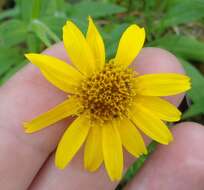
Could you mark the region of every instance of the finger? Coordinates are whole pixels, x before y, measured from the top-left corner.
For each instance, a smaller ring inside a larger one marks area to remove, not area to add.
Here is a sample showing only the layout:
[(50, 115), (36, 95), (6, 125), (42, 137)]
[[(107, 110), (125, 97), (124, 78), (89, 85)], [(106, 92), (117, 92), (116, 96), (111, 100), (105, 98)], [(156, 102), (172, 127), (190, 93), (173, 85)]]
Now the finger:
[[(0, 88), (0, 106), (1, 104), (0, 113), (0, 167), (0, 185), (2, 189), (17, 190), (22, 190), (27, 188), (42, 165), (49, 155), (55, 148), (58, 141), (69, 121), (63, 121), (54, 125), (47, 130), (42, 130), (41, 132), (30, 135), (24, 133), (22, 126), (22, 123), (31, 119), (53, 107), (65, 99), (66, 95), (54, 87), (44, 79), (42, 75), (36, 67), (30, 64), (29, 64), (8, 81), (4, 86)], [(57, 56), (58, 56), (62, 59), (67, 60), (67, 56), (61, 44), (54, 46), (45, 52)]]
[(190, 190), (194, 189), (199, 190), (203, 190), (204, 186), (203, 177), (204, 179), (204, 152), (202, 151), (203, 147), (204, 139), (204, 129), (201, 125), (194, 123), (187, 122), (189, 123), (181, 123), (177, 125), (175, 129), (173, 129), (175, 140), (167, 147), (159, 145), (156, 151), (150, 158), (145, 165), (132, 182), (127, 186), (126, 190), (142, 189), (161, 190), (165, 189), (166, 190), (179, 190), (181, 189)]
[[(141, 51), (141, 52), (136, 59), (133, 65), (134, 69), (141, 75), (143, 74), (158, 73), (179, 73), (183, 74), (185, 73), (183, 68), (182, 66), (174, 55), (163, 49), (157, 48), (145, 48), (145, 51)], [(178, 106), (181, 102), (184, 96), (184, 93), (178, 95), (167, 97), (164, 98), (166, 99), (175, 105)]]
[[(34, 182), (31, 188), (32, 190), (53, 189), (80, 189), (83, 187), (84, 190), (89, 189), (113, 189), (116, 184), (110, 182), (105, 173), (104, 168), (100, 168), (100, 170), (94, 174), (88, 173), (83, 169), (82, 152), (75, 157), (75, 158), (70, 164), (64, 171), (60, 171), (55, 168), (53, 160), (54, 158), (53, 154), (51, 157), (42, 169), (37, 177)], [(183, 70), (179, 63), (174, 56), (164, 50), (159, 49), (155, 48), (144, 48), (141, 53), (136, 60), (135, 66), (137, 69), (137, 71), (143, 74), (146, 73), (150, 73), (159, 72), (161, 67), (161, 72), (170, 72), (183, 73)], [(130, 165), (134, 159), (134, 158), (129, 155), (125, 155), (126, 167)], [(182, 98), (176, 96), (170, 100), (175, 102), (174, 103), (178, 105)], [(151, 69), (148, 68), (150, 65)], [(149, 58), (151, 55), (151, 59)]]

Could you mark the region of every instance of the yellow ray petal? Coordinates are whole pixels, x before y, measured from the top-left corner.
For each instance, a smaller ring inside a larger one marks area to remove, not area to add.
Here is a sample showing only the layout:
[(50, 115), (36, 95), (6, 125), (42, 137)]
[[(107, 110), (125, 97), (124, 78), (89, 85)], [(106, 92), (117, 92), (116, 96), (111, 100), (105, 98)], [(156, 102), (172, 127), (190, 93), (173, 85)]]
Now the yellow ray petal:
[(78, 71), (71, 66), (65, 62), (54, 57), (42, 54), (25, 54), (26, 58), (29, 60), (35, 65), (40, 68), (46, 79), (60, 89), (66, 92), (72, 92), (70, 93), (76, 92), (76, 88), (83, 77)]
[(158, 142), (162, 144), (168, 144), (173, 138), (171, 133), (165, 124), (156, 116), (150, 111), (141, 105), (139, 104), (134, 104), (134, 109), (133, 107), (132, 113), (130, 113), (131, 118), (138, 128), (139, 128), (148, 136)]
[(77, 82), (73, 83), (72, 81), (67, 81), (62, 79), (58, 76), (55, 73), (51, 72), (41, 69), (42, 74), (46, 77), (45, 78), (55, 86), (64, 91), (67, 93), (74, 94), (78, 93), (78, 89), (77, 87), (80, 83), (81, 82), (75, 83)]
[(137, 157), (144, 153), (145, 155), (147, 152), (143, 139), (140, 134), (136, 128), (128, 119), (124, 118), (116, 122), (118, 123), (117, 127), (121, 137), (122, 143), (128, 152), (132, 154), (133, 156)]
[(89, 22), (89, 25), (86, 37), (86, 39), (93, 53), (95, 60), (96, 67), (99, 71), (103, 69), (105, 62), (105, 51), (104, 44), (103, 40), (94, 23), (91, 17), (88, 18)]
[(91, 49), (82, 33), (75, 24), (69, 21), (68, 21), (64, 27), (63, 28), (63, 40), (66, 50), (71, 61), (82, 73), (87, 74), (93, 73), (95, 69), (95, 65), (93, 53), (92, 53)]
[(93, 125), (95, 126), (92, 126), (88, 135), (85, 146), (84, 159), (84, 165), (86, 169), (92, 172), (98, 169), (100, 165), (101, 165), (103, 160), (102, 147), (102, 133), (101, 126)]
[(148, 74), (137, 77), (135, 80), (136, 93), (146, 96), (163, 96), (174, 95), (188, 90), (189, 88), (190, 90), (190, 78), (184, 75), (172, 73), (164, 73), (160, 74)]
[(142, 48), (144, 43), (145, 37), (145, 32), (144, 28), (141, 28), (135, 24), (128, 27), (123, 34), (120, 40), (118, 48), (115, 59), (115, 62), (123, 67), (128, 67), (128, 65), (130, 65), (136, 57)]
[(102, 126), (102, 140), (103, 154), (105, 166), (109, 176), (110, 177), (112, 181), (119, 180), (121, 179), (123, 168), (123, 158), (122, 145), (119, 132), (118, 131), (116, 127), (116, 126), (113, 125), (113, 123), (107, 123)]
[(55, 157), (55, 165), (60, 169), (64, 169), (72, 159), (79, 149), (84, 142), (86, 138), (89, 131), (91, 125), (90, 124), (86, 114), (82, 114), (84, 115), (79, 116), (68, 128), (65, 132), (60, 141), (58, 145)]
[(140, 95), (136, 96), (135, 101), (142, 105), (147, 109), (153, 113), (159, 118), (162, 120), (167, 121), (176, 121), (180, 120), (181, 114), (181, 112), (172, 104), (165, 100), (158, 97), (138, 96)]
[(58, 105), (52, 109), (45, 113), (35, 118), (29, 122), (25, 122), (24, 124), (25, 132), (28, 133), (32, 133), (40, 130), (52, 124), (56, 123), (56, 122), (74, 114), (76, 114), (78, 110), (80, 107), (77, 100), (72, 98), (69, 98), (71, 99), (66, 100), (62, 103)]

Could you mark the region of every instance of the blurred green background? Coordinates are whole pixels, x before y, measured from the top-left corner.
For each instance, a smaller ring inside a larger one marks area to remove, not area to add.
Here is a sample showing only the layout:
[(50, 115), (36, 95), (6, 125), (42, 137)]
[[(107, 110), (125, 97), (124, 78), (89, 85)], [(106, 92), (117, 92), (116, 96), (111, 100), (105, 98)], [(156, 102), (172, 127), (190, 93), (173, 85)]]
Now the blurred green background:
[(192, 79), (193, 87), (188, 94), (190, 102), (188, 111), (184, 111), (183, 120), (191, 120), (204, 123), (203, 112), (204, 114), (204, 79), (203, 75), (204, 71), (204, 0), (97, 0), (17, 0), (0, 0), (0, 86), (4, 83), (16, 72), (27, 63), (23, 54), (29, 52), (39, 52), (55, 43), (61, 41), (62, 31), (62, 27), (68, 18), (73, 20), (81, 29), (84, 33), (86, 31), (88, 15), (92, 16), (96, 22), (104, 38), (106, 45), (107, 56), (110, 58), (114, 55), (117, 44), (122, 32), (129, 24), (136, 23), (141, 26), (145, 27), (147, 34), (147, 38), (145, 46), (161, 47), (170, 51), (179, 59)]

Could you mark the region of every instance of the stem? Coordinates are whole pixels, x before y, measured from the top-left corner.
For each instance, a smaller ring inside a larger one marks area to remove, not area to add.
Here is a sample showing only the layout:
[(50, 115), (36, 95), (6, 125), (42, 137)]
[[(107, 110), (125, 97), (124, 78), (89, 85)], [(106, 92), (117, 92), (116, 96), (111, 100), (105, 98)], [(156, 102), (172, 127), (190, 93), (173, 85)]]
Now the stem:
[(128, 169), (123, 177), (123, 178), (118, 185), (115, 190), (122, 190), (126, 185), (140, 170), (144, 164), (145, 162), (154, 151), (156, 149), (157, 143), (158, 142), (152, 141), (148, 146), (147, 148), (148, 152), (148, 154), (146, 155), (141, 155)]

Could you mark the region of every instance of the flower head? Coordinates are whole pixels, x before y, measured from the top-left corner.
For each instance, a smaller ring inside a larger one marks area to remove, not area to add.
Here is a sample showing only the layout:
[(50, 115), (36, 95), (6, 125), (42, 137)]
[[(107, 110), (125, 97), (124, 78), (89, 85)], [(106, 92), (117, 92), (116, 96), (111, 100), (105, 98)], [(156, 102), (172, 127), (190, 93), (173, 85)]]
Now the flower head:
[(86, 38), (81, 32), (72, 22), (68, 21), (63, 28), (63, 41), (67, 52), (71, 61), (71, 65), (63, 61), (48, 55), (38, 54), (26, 54), (27, 58), (40, 69), (45, 78), (58, 88), (69, 94), (66, 100), (49, 111), (30, 121), (24, 124), (25, 129), (27, 133), (32, 133), (40, 130), (60, 120), (70, 116), (76, 116), (76, 118), (65, 132), (60, 141), (56, 152), (55, 163), (57, 167), (61, 169), (65, 168), (83, 144), (85, 142), (84, 159), (84, 166), (88, 171), (96, 171), (104, 161), (104, 163), (108, 174), (112, 180), (120, 180), (123, 169), (123, 156), (122, 145), (130, 153), (136, 157), (147, 153), (144, 142), (137, 128), (156, 141), (163, 144), (168, 144), (173, 138), (171, 133), (163, 121), (178, 121), (181, 115), (180, 111), (170, 103), (159, 97), (173, 95), (186, 91), (191, 87), (188, 76), (173, 73), (153, 74), (140, 75), (129, 67), (141, 49), (145, 39), (145, 30), (134, 24), (127, 28), (121, 37), (115, 58), (109, 61), (105, 62), (105, 50), (103, 41), (91, 18), (89, 16), (89, 24)]

